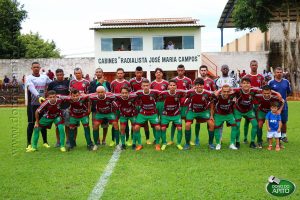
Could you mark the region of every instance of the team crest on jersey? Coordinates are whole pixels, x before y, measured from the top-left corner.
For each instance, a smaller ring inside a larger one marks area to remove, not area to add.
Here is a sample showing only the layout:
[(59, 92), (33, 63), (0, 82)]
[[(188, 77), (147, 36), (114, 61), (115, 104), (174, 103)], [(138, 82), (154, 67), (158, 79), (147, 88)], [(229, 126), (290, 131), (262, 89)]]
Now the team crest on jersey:
[(132, 105), (132, 101), (131, 103), (129, 100), (128, 105)]
[(186, 86), (186, 84), (187, 83), (183, 82), (183, 86)]
[(106, 105), (109, 105), (109, 103), (110, 102), (106, 101)]
[(87, 85), (84, 83), (82, 83), (82, 86), (85, 87)]

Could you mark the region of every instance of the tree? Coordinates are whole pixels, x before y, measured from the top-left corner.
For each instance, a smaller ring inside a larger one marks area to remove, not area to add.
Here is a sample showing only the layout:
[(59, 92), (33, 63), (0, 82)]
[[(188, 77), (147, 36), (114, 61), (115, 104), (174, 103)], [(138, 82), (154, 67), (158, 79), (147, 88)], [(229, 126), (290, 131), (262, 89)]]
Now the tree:
[(19, 48), (20, 44), (18, 38), (20, 34), (21, 26), (21, 22), (26, 19), (27, 15), (27, 13), (23, 8), (24, 6), (19, 4), (16, 0), (0, 0), (0, 58), (18, 58), (19, 56)]
[(61, 58), (60, 54), (59, 49), (57, 49), (54, 41), (53, 40), (49, 42), (47, 39), (47, 41), (43, 40), (39, 34), (40, 33), (34, 33), (30, 32), (29, 34), (24, 34), (18, 37), (21, 43), (21, 50), (22, 54), (21, 57), (28, 58)]
[[(300, 36), (299, 21), (300, 23), (299, 10), (300, 4), (299, 0), (237, 0), (234, 8), (233, 15), (233, 19), (236, 26), (238, 30), (252, 29), (256, 27), (260, 29), (263, 33), (268, 30), (272, 19), (279, 19), (284, 37), (282, 43), (283, 52), (284, 66), (291, 75), (291, 83), (293, 90), (299, 91), (300, 87), (299, 81), (296, 82), (294, 74), (295, 71), (298, 78), (300, 74), (299, 63), (300, 65), (300, 58), (299, 54), (300, 50)], [(294, 41), (291, 38), (291, 21), (294, 14), (295, 16), (296, 11), (296, 35)], [(295, 50), (292, 52), (291, 41), (295, 42)]]

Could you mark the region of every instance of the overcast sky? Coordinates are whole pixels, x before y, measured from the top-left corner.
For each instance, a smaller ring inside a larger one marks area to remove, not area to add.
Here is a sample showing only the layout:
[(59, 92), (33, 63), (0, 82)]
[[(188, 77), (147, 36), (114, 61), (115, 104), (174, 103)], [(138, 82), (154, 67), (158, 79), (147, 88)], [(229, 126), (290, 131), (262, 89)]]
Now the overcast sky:
[[(88, 29), (96, 22), (107, 19), (140, 18), (151, 18), (156, 17), (160, 18), (167, 17), (191, 17), (196, 19), (200, 19), (200, 24), (207, 26), (202, 29), (202, 51), (206, 52), (211, 51), (220, 51), (220, 31), (217, 26), (220, 16), (228, 0), (186, 0), (182, 1), (166, 0), (99, 0), (19, 0), (20, 3), (24, 5), (25, 10), (28, 11), (28, 18), (22, 24), (22, 33), (37, 32), (45, 39), (54, 40), (63, 55), (70, 57), (75, 56), (94, 56), (94, 44), (93, 31)], [(224, 44), (225, 44), (244, 34), (243, 32), (237, 32), (233, 29), (224, 29)]]

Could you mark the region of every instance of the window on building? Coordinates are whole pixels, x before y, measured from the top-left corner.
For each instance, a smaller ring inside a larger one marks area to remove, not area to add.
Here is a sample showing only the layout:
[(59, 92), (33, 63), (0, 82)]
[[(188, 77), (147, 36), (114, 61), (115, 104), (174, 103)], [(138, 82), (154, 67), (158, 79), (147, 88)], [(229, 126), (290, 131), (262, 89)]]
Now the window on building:
[(142, 51), (143, 49), (143, 39), (140, 37), (135, 37), (131, 38), (101, 38), (101, 50), (104, 51)]
[(194, 36), (162, 36), (160, 37), (153, 37), (153, 50), (161, 50), (166, 49), (164, 50), (185, 49), (194, 49)]

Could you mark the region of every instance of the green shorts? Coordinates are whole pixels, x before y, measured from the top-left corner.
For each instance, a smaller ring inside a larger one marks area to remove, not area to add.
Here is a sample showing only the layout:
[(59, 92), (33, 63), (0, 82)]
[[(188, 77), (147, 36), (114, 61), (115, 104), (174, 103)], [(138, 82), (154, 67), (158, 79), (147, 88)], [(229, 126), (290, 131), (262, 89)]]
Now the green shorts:
[(130, 117), (128, 117), (120, 116), (120, 124), (123, 125), (127, 125), (127, 122), (130, 121), (132, 126), (134, 126), (136, 122), (136, 116)]
[(81, 118), (76, 118), (71, 116), (70, 119), (70, 128), (75, 128), (75, 127), (80, 125), (80, 121), (84, 127), (88, 127), (89, 125), (89, 117), (87, 116), (85, 116)]
[(236, 126), (236, 121), (233, 114), (232, 113), (227, 115), (214, 114), (215, 128), (220, 128), (224, 122), (227, 122), (227, 125), (230, 126)]
[(159, 119), (157, 114), (151, 115), (144, 115), (140, 113), (139, 113), (136, 120), (136, 124), (140, 125), (141, 126), (145, 124), (145, 122), (147, 122), (149, 120), (152, 126), (160, 125), (159, 124)]
[(164, 102), (162, 101), (158, 101), (156, 104), (156, 108), (158, 111), (158, 115), (161, 116), (162, 116), (162, 113), (164, 109)]
[(265, 117), (267, 113), (266, 113), (262, 111), (258, 110), (257, 115), (257, 120), (260, 120), (265, 121)]
[(117, 120), (116, 116), (115, 114), (111, 112), (111, 113), (106, 114), (96, 113), (95, 117), (95, 121), (102, 123), (104, 120), (108, 120), (109, 122), (110, 123), (111, 123)]
[(187, 112), (188, 107), (186, 106), (181, 106), (180, 109), (181, 118), (184, 119), (186, 118)]
[[(108, 128), (109, 124), (109, 121), (106, 119), (104, 119), (101, 124), (101, 128)], [(95, 119), (96, 113), (98, 112), (93, 112), (92, 115), (92, 121), (96, 120)]]
[(194, 119), (200, 120), (200, 121), (204, 122), (208, 120), (209, 120), (210, 116), (210, 111), (208, 110), (206, 110), (202, 112), (194, 112), (190, 110), (189, 110), (186, 116), (186, 122), (193, 122)]
[(255, 119), (256, 117), (253, 109), (252, 109), (249, 111), (245, 113), (243, 113), (239, 111), (236, 109), (234, 109), (234, 117), (237, 122), (241, 121), (242, 116), (243, 117), (249, 120)]
[(52, 125), (53, 122), (57, 127), (59, 124), (63, 124), (63, 120), (62, 117), (58, 116), (58, 117), (51, 119), (44, 117), (42, 117), (39, 121), (39, 127), (44, 127), (50, 129)]
[(163, 127), (167, 127), (170, 122), (172, 122), (177, 126), (175, 127), (180, 127), (182, 126), (182, 122), (181, 117), (179, 114), (175, 116), (170, 116), (162, 115), (161, 118), (161, 126)]

